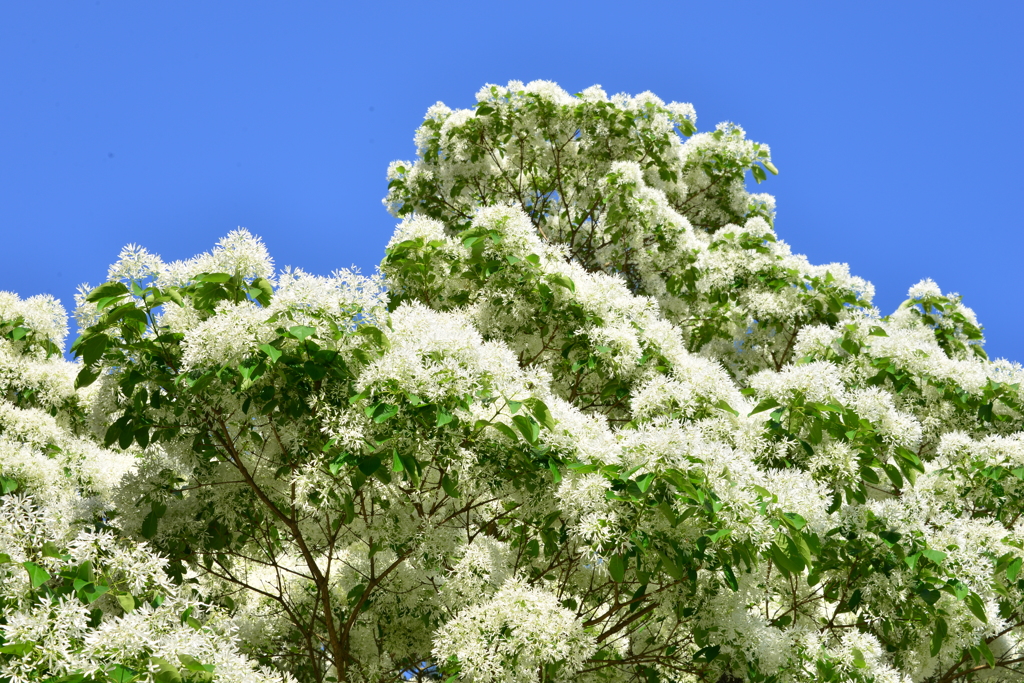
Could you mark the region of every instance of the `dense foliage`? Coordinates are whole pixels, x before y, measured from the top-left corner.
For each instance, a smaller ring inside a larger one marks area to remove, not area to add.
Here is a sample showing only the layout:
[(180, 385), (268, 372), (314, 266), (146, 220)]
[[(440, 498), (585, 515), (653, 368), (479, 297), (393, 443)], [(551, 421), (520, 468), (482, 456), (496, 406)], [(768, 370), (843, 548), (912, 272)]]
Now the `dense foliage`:
[(165, 263), (141, 247), (127, 246), (101, 286), (81, 293), (75, 365), (59, 357), (64, 313), (49, 299), (0, 299), (0, 468), (4, 489), (0, 542), (0, 679), (57, 681), (205, 680), (388, 681), (900, 681), (1021, 680), (1024, 673), (1024, 449), (1021, 365), (986, 359), (979, 323), (959, 299), (926, 280), (888, 317), (871, 307), (872, 287), (841, 264), (814, 267), (775, 236), (773, 199), (745, 188), (776, 173), (768, 149), (731, 124), (698, 134), (693, 108), (645, 95), (608, 97), (596, 86), (572, 97), (549, 82), (483, 88), (469, 111), (434, 105), (417, 133), (417, 160), (392, 164), (386, 206), (400, 220), (378, 274), (278, 272), (260, 240), (239, 230), (191, 261)]

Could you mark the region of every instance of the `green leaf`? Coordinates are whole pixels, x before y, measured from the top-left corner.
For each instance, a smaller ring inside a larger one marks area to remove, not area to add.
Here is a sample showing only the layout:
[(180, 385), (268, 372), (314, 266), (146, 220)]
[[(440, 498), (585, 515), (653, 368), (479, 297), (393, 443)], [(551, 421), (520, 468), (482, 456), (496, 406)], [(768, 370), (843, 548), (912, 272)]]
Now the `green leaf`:
[(91, 291), (86, 297), (86, 301), (91, 302), (95, 302), (108, 297), (114, 297), (130, 293), (127, 286), (120, 282), (112, 281), (99, 286)]
[(180, 293), (179, 289), (176, 287), (169, 287), (164, 290), (164, 294), (172, 301), (181, 307), (185, 306), (184, 300)]
[(557, 273), (550, 273), (547, 278), (550, 283), (569, 289), (571, 292), (575, 292), (575, 285), (572, 279), (564, 275)]
[(655, 474), (649, 472), (642, 477), (636, 480), (636, 484), (641, 493), (645, 493), (655, 478)]
[(131, 683), (135, 680), (136, 672), (133, 670), (118, 664), (112, 670), (107, 673), (113, 683)]
[(657, 549), (656, 552), (662, 561), (661, 566), (670, 577), (677, 581), (683, 580), (686, 575), (682, 568), (681, 568), (663, 552)]
[(83, 366), (76, 377), (75, 384), (75, 388), (84, 388), (90, 386), (99, 376), (99, 371), (89, 367), (90, 366)]
[(494, 422), (489, 424), (489, 426), (495, 429), (513, 441), (518, 441), (518, 438), (515, 432), (506, 424), (499, 422)]
[(156, 683), (182, 683), (182, 679), (179, 669), (163, 658), (154, 656), (150, 658), (151, 663), (156, 666), (157, 670), (153, 677)]
[(158, 502), (153, 502), (151, 506), (151, 510), (144, 519), (141, 528), (141, 533), (144, 538), (151, 539), (156, 535), (159, 519), (166, 513), (166, 505)]
[(930, 652), (932, 657), (937, 656), (941, 650), (942, 645), (948, 633), (948, 626), (946, 622), (941, 616), (936, 619), (935, 627), (932, 634)]
[(897, 447), (895, 451), (897, 455), (907, 463), (911, 467), (919, 472), (924, 473), (925, 471), (924, 466), (919, 457), (913, 452), (903, 447)]
[[(770, 550), (773, 561), (782, 569), (787, 573), (797, 574), (801, 572), (804, 568), (803, 560), (797, 548), (791, 547), (791, 552), (786, 552), (776, 543), (772, 543)], [(791, 540), (785, 545), (792, 546)]]
[(1024, 562), (1020, 556), (1008, 565), (1006, 572), (1007, 577), (1010, 582), (1015, 582)]
[(889, 548), (897, 544), (902, 537), (901, 534), (893, 530), (886, 530), (878, 532), (878, 535)]
[(142, 426), (134, 431), (134, 438), (141, 448), (147, 448), (150, 440), (149, 427), (147, 426)]
[(793, 532), (790, 537), (790, 541), (804, 563), (809, 567), (813, 565), (813, 557), (806, 540), (802, 534), (798, 532)]
[(347, 599), (350, 605), (355, 605), (359, 601), (366, 589), (366, 584), (358, 584), (349, 591), (347, 595)]
[(739, 412), (733, 408), (723, 399), (715, 403), (714, 406), (718, 408), (739, 417)]
[(549, 469), (552, 473), (553, 479), (553, 484), (559, 484), (562, 478), (557, 462), (553, 459), (549, 459), (548, 464)]
[(556, 424), (548, 408), (545, 403), (538, 399), (534, 398), (527, 401), (533, 415), (541, 425), (545, 426), (548, 430), (553, 431), (556, 429)]
[(773, 398), (767, 398), (758, 403), (756, 407), (747, 415), (753, 415), (781, 405)]
[(381, 460), (374, 456), (370, 456), (363, 458), (359, 461), (358, 466), (359, 470), (367, 476), (370, 476), (378, 470), (381, 464)]
[(693, 656), (693, 661), (701, 663), (708, 663), (714, 660), (718, 655), (721, 649), (722, 648), (717, 645), (705, 647), (697, 651)]
[(188, 671), (203, 673), (201, 672), (212, 673), (216, 668), (214, 664), (203, 664), (195, 658), (187, 654), (178, 654), (178, 659)]
[(801, 531), (806, 525), (806, 520), (799, 514), (791, 512), (785, 512), (782, 516), (785, 523), (790, 527), (796, 531)]
[(441, 482), (443, 490), (452, 498), (460, 498), (461, 495), (454, 480), (446, 473), (442, 478)]
[(25, 337), (29, 331), (28, 327), (16, 327), (11, 331), (10, 336), (12, 340), (17, 341)]
[(977, 647), (982, 657), (988, 665), (989, 668), (995, 668), (995, 658), (987, 642), (983, 639), (978, 642)]
[(327, 369), (311, 360), (307, 360), (303, 365), (303, 369), (308, 377), (315, 382), (321, 380), (327, 374)]
[(398, 472), (403, 472), (405, 468), (401, 458), (396, 450), (393, 454), (392, 471), (397, 473)]
[(978, 595), (974, 593), (970, 593), (966, 598), (966, 604), (974, 616), (984, 623), (987, 623), (987, 615), (984, 607), (984, 603)]
[(264, 278), (259, 277), (252, 281), (252, 288), (249, 294), (264, 307), (269, 305), (273, 292), (273, 288), (270, 282)]
[(199, 275), (194, 279), (198, 282), (215, 283), (225, 283), (230, 281), (232, 277), (229, 273), (204, 273)]
[(51, 575), (42, 567), (32, 562), (28, 561), (21, 564), (29, 574), (31, 585), (33, 589), (37, 588), (47, 581), (51, 579)]
[(929, 548), (921, 551), (921, 555), (922, 555), (937, 564), (940, 564), (947, 556), (947, 554), (941, 551)]
[(35, 648), (35, 643), (14, 643), (0, 647), (0, 653), (7, 654), (13, 654), (17, 656), (23, 656)]
[(59, 550), (55, 544), (51, 541), (45, 541), (42, 547), (42, 553), (44, 557), (49, 557), (59, 559), (61, 558), (61, 554)]
[(76, 357), (82, 358), (84, 364), (88, 366), (94, 365), (101, 358), (103, 353), (106, 349), (110, 340), (106, 334), (98, 333), (84, 340), (76, 349)]
[(727, 584), (734, 593), (739, 590), (738, 582), (733, 569), (730, 565), (724, 564), (722, 568), (723, 574)]
[(314, 328), (307, 326), (299, 325), (289, 328), (289, 334), (301, 341), (315, 334), (316, 330)]
[(103, 595), (110, 590), (110, 587), (106, 585), (93, 583), (90, 582), (81, 588), (81, 595), (85, 600), (87, 604), (91, 604), (101, 597)]
[(916, 568), (916, 564), (921, 556), (920, 551), (904, 558), (904, 562), (913, 570), (917, 569)]
[[(333, 476), (337, 476), (339, 472), (349, 461), (349, 455), (346, 453), (342, 453), (329, 463), (328, 468)], [(287, 466), (282, 469), (287, 471), (289, 469)]]
[(877, 474), (872, 468), (868, 467), (861, 467), (860, 473), (863, 479), (869, 483), (874, 484), (880, 483), (880, 480)]
[(372, 325), (361, 325), (357, 330), (358, 335), (369, 337), (378, 348), (386, 349), (390, 346), (388, 340), (384, 333), (378, 328)]
[(117, 600), (122, 608), (126, 613), (134, 610), (135, 606), (135, 601), (132, 595), (128, 593), (119, 593), (117, 596)]
[(370, 414), (375, 422), (379, 424), (389, 419), (398, 413), (399, 410), (398, 406), (394, 406), (386, 403), (381, 403), (369, 406), (367, 410)]
[(120, 447), (123, 449), (130, 447), (134, 439), (134, 429), (129, 428), (126, 424), (120, 433), (117, 440)]
[(904, 481), (897, 466), (882, 462), (881, 467), (893, 485), (897, 489), (902, 489), (904, 485)]
[(514, 423), (528, 443), (532, 444), (536, 444), (539, 437), (539, 425), (528, 417), (523, 415), (517, 415), (512, 418)]
[(822, 421), (817, 419), (813, 421), (808, 438), (812, 444), (817, 445), (821, 443), (822, 437)]
[[(93, 581), (95, 577), (92, 562), (89, 559), (79, 566), (75, 574), (76, 580), (80, 580), (84, 583)], [(80, 585), (76, 585), (76, 589), (81, 587)]]
[(270, 359), (272, 363), (276, 363), (283, 354), (284, 352), (268, 344), (261, 344), (258, 348), (266, 354)]
[(9, 554), (4, 553), (0, 553), (0, 564), (7, 564), (14, 563), (12, 559)]
[(608, 566), (609, 573), (612, 579), (617, 583), (623, 582), (625, 575), (626, 563), (621, 554), (616, 554), (611, 557)]

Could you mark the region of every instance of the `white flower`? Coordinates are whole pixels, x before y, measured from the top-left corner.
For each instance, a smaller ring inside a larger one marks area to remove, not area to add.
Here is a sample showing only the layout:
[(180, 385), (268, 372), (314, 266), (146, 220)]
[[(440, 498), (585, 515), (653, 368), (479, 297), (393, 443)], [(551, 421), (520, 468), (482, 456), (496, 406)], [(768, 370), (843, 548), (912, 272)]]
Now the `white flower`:
[(33, 296), (22, 300), (15, 294), (0, 290), (0, 322), (11, 323), (20, 318), (23, 325), (41, 338), (49, 340), (60, 349), (64, 350), (64, 341), (68, 331), (67, 324), (67, 314), (60, 301), (47, 294)]
[(274, 325), (267, 322), (269, 315), (266, 310), (249, 301), (239, 303), (223, 302), (217, 306), (218, 314), (210, 317), (185, 333), (183, 365), (186, 370), (212, 365), (233, 364), (254, 353), (259, 344), (266, 342), (275, 336)]
[(518, 580), (510, 580), (491, 598), (465, 609), (435, 633), (434, 654), (440, 662), (454, 656), (459, 660), (463, 677), (477, 683), (517, 683), (535, 680), (537, 669), (545, 664), (559, 662), (563, 664), (562, 675), (569, 675), (581, 669), (585, 661), (596, 649), (595, 636), (585, 629), (575, 615), (560, 604), (558, 597), (541, 589), (529, 587)]
[(177, 261), (163, 266), (157, 279), (158, 286), (183, 286), (202, 273), (225, 273), (247, 279), (260, 277), (271, 280), (274, 272), (274, 264), (262, 240), (243, 228), (239, 228), (220, 240), (212, 252), (202, 254), (186, 261)]
[(157, 274), (163, 266), (163, 261), (159, 256), (148, 252), (145, 248), (135, 244), (127, 244), (119, 254), (118, 261), (109, 267), (107, 280), (131, 280), (139, 282)]
[(941, 297), (942, 293), (940, 288), (932, 279), (928, 278), (920, 281), (909, 289), (908, 294), (908, 298), (913, 299), (918, 299), (934, 297)]

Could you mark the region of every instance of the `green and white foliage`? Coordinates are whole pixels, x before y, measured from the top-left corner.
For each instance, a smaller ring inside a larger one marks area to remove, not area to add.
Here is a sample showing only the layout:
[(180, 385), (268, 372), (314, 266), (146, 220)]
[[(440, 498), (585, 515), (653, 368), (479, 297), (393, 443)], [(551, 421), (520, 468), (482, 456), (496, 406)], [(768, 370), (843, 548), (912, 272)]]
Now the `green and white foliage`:
[(120, 538), (107, 526), (114, 512), (113, 493), (122, 477), (133, 468), (135, 452), (103, 449), (85, 433), (85, 413), (92, 398), (89, 392), (74, 389), (77, 367), (61, 356), (68, 318), (60, 304), (48, 296), (25, 299), (0, 291), (0, 680), (9, 683), (127, 683), (131, 681), (282, 681), (282, 675), (258, 670), (233, 646), (233, 625), (225, 612), (213, 610), (197, 598), (188, 583), (176, 585), (165, 571), (167, 561), (147, 546)]
[(127, 247), (103, 284), (80, 298), (77, 384), (89, 392), (81, 422), (105, 448), (134, 458), (114, 493), (109, 525), (163, 554), (172, 583), (194, 586), (212, 614), (229, 614), (247, 657), (301, 681), (447, 681), (721, 682), (1021, 680), (1024, 670), (1024, 450), (1021, 366), (984, 356), (980, 325), (958, 297), (922, 281), (889, 317), (871, 307), (872, 287), (839, 264), (814, 267), (776, 238), (772, 197), (747, 193), (748, 170), (758, 182), (776, 172), (767, 149), (730, 124), (700, 135), (692, 108), (647, 95), (607, 97), (598, 87), (571, 96), (549, 82), (483, 88), (473, 109), (431, 108), (417, 135), (418, 159), (392, 165), (387, 205), (400, 220), (377, 277), (340, 270), (329, 278), (275, 269), (261, 241), (239, 230), (196, 259), (168, 264), (139, 247)]
[(481, 206), (515, 205), (528, 215), (536, 233), (584, 270), (619, 275), (632, 293), (652, 297), (666, 319), (679, 325), (685, 347), (721, 360), (740, 376), (768, 365), (778, 369), (793, 359), (792, 346), (801, 327), (821, 323), (833, 325), (852, 314), (850, 308), (870, 305), (871, 284), (849, 275), (846, 265), (813, 266), (775, 238), (773, 197), (748, 193), (743, 186), (748, 169), (758, 182), (777, 172), (767, 146), (746, 140), (743, 129), (732, 124), (720, 124), (712, 133), (696, 133), (696, 115), (690, 104), (665, 103), (652, 94), (608, 96), (596, 85), (573, 97), (551, 83), (535, 82), (527, 86), (513, 82), (506, 88), (488, 85), (478, 93), (476, 108), (453, 111), (440, 103), (430, 109), (416, 136), (419, 158), (414, 162), (394, 162), (389, 169), (390, 191), (384, 202), (396, 217), (417, 216), (439, 220), (452, 232), (467, 229)]

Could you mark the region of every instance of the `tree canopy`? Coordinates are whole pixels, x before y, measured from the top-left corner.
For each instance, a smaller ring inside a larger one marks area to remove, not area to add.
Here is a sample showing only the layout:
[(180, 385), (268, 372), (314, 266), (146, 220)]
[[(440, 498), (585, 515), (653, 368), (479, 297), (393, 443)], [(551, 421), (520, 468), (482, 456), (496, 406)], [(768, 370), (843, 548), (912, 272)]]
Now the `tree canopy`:
[(66, 316), (54, 300), (0, 295), (0, 505), (0, 680), (20, 681), (464, 681), (711, 682), (1020, 680), (1024, 674), (1024, 370), (1016, 363), (988, 360), (974, 313), (928, 279), (911, 287), (906, 302), (887, 316), (872, 306), (873, 287), (842, 264), (812, 265), (776, 236), (774, 198), (746, 190), (777, 172), (768, 149), (731, 123), (699, 134), (693, 108), (645, 94), (608, 96), (597, 86), (572, 96), (548, 81), (482, 88), (470, 110), (433, 105), (416, 134), (417, 157), (390, 166), (386, 206), (399, 221), (378, 273), (278, 271), (261, 240), (240, 229), (192, 260), (166, 263), (140, 246), (126, 246), (101, 286), (80, 293), (73, 364), (61, 358)]

